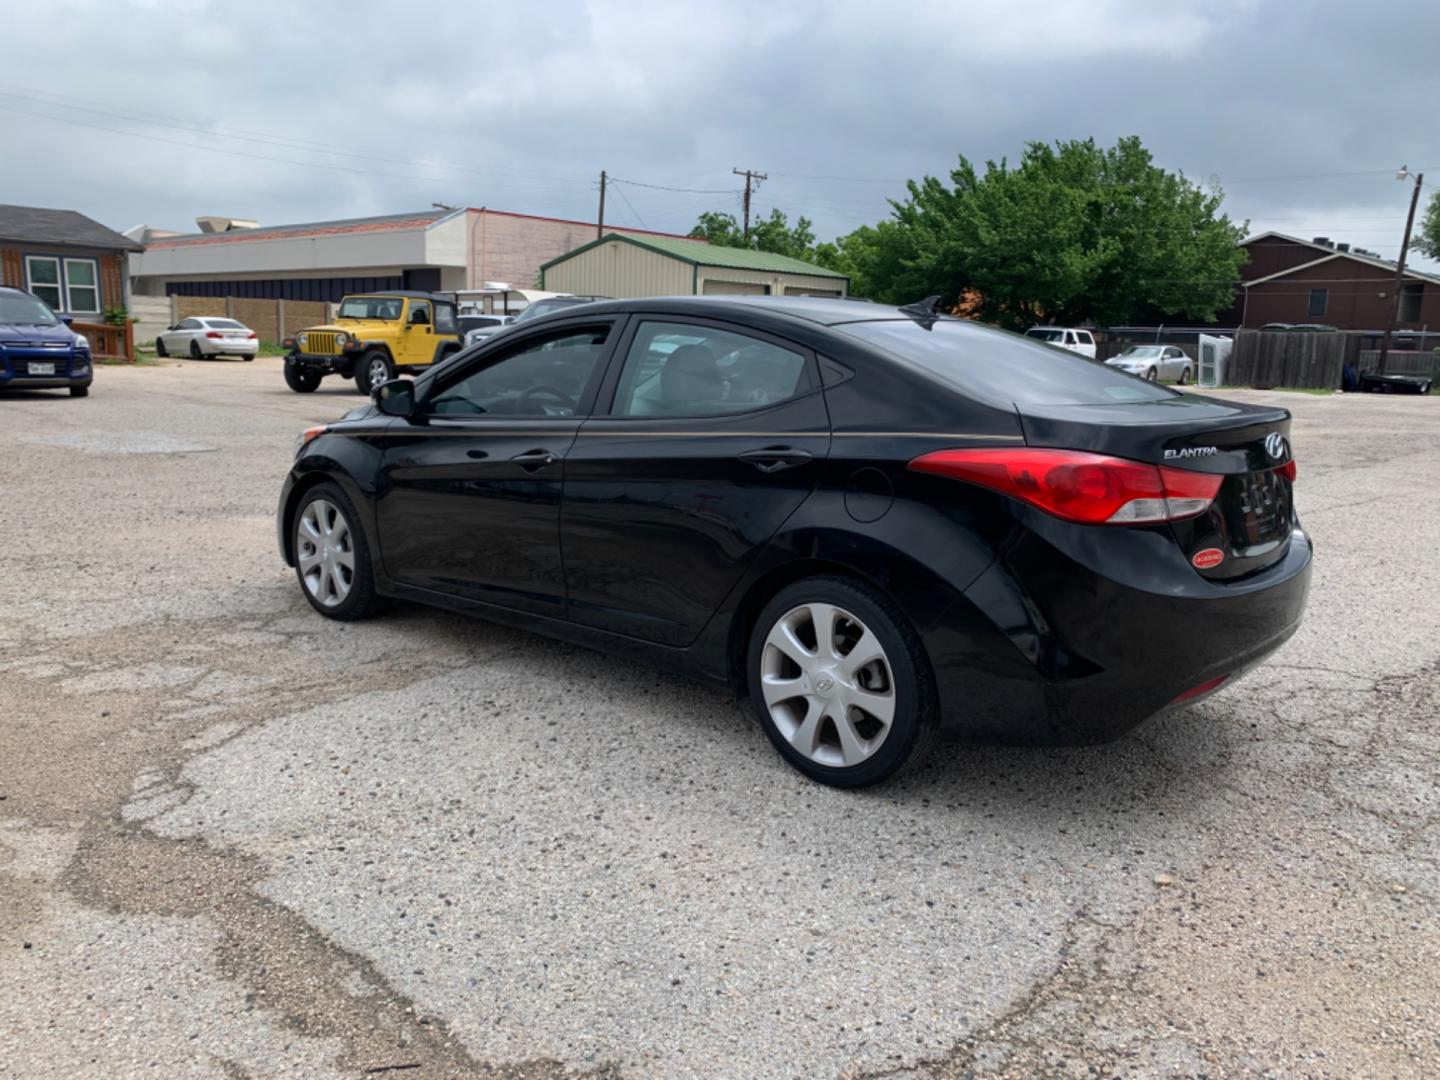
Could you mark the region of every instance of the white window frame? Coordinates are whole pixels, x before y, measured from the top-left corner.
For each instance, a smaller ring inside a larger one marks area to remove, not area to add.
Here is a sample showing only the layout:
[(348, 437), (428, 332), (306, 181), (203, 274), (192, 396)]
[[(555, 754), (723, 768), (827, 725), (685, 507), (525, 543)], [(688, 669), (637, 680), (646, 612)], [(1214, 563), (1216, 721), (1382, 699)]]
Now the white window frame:
[[(56, 312), (71, 315), (100, 315), (103, 310), (103, 300), (98, 259), (85, 257), (71, 257), (48, 254), (24, 254), (25, 286), (28, 291), (35, 293), (35, 284), (31, 268), (33, 263), (42, 262), (55, 264), (57, 280), (55, 284), (41, 283), (41, 288), (54, 288), (58, 290), (60, 303)], [(80, 289), (92, 289), (95, 296), (95, 308), (74, 308), (71, 303), (68, 267), (75, 263), (87, 263), (93, 268), (93, 284), (76, 286)]]
[[(84, 257), (64, 257), (62, 275), (64, 279), (65, 300), (67, 307), (67, 313), (100, 315), (102, 311), (101, 284), (98, 260)], [(95, 308), (78, 308), (74, 306), (70, 295), (71, 285), (68, 274), (70, 264), (87, 263), (92, 269), (92, 284), (76, 287), (93, 291)]]

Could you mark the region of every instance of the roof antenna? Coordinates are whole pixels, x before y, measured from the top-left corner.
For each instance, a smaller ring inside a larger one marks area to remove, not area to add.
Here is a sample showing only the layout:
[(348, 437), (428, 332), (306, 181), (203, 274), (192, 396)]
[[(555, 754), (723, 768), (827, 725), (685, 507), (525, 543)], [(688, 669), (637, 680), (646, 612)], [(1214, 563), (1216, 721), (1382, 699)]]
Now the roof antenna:
[(941, 299), (940, 295), (932, 295), (912, 304), (900, 307), (899, 311), (912, 319), (926, 330), (932, 329), (939, 316), (936, 309)]

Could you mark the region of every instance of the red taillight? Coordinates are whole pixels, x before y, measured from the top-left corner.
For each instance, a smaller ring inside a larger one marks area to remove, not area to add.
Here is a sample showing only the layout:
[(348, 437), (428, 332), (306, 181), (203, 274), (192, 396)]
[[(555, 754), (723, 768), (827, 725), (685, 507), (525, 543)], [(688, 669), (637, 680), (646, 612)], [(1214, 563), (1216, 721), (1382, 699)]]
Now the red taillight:
[(252, 331), (246, 335), (247, 339), (252, 340), (257, 339), (257, 334)]
[(1019, 499), (1064, 520), (1086, 524), (1146, 524), (1192, 517), (1207, 511), (1224, 481), (1221, 475), (1186, 471), (1085, 452), (1034, 448), (945, 449), (920, 456), (908, 464), (912, 470), (975, 483)]
[(223, 335), (219, 332), (213, 331), (208, 331), (205, 336), (209, 339), (222, 339)]
[(1195, 699), (1218, 689), (1230, 676), (1226, 674), (1205, 681), (1183, 692), (1172, 699), (1171, 705)]
[(1297, 468), (1296, 463), (1293, 459), (1284, 465), (1279, 467), (1278, 472), (1293, 484), (1297, 478)]

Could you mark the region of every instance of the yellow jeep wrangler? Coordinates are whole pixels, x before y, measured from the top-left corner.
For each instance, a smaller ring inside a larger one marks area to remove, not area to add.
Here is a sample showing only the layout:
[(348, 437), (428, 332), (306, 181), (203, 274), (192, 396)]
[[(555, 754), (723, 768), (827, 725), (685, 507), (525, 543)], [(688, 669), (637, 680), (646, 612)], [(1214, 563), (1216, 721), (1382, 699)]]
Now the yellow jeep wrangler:
[(325, 376), (335, 374), (354, 379), (358, 390), (367, 395), (372, 388), (403, 373), (418, 372), (441, 361), (463, 346), (454, 300), (428, 293), (399, 290), (343, 297), (334, 323), (305, 329), (281, 342), (287, 350), (283, 372), (289, 388), (300, 393), (313, 392)]

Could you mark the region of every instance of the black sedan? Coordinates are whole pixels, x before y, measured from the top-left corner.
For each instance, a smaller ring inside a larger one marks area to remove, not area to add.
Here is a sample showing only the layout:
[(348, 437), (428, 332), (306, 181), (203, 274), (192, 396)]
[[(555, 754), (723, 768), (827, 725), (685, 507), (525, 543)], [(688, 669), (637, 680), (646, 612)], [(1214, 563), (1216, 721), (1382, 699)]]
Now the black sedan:
[(1288, 412), (1179, 393), (1009, 333), (912, 309), (822, 299), (733, 297), (609, 301), (545, 317), (462, 353), (417, 379), (379, 386), (373, 407), (306, 433), (278, 505), (280, 547), (309, 603), (330, 619), (363, 618), (392, 596), (464, 611), (685, 672), (748, 696), (766, 733), (790, 763), (817, 780), (842, 787), (876, 783), (915, 759), (942, 723), (989, 740), (1078, 743), (1113, 739), (1153, 715), (1197, 701), (1258, 663), (1296, 631), (1307, 598), (1312, 548), (1295, 515)]

